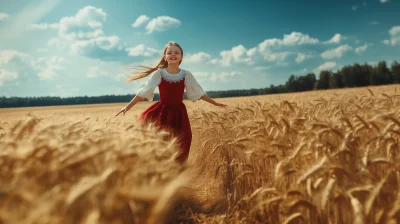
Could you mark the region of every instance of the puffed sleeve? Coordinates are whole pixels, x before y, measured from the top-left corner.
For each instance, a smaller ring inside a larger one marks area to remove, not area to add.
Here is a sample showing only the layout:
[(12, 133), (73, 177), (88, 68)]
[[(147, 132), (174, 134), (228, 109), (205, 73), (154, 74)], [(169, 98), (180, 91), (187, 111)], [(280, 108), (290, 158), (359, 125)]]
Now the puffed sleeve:
[(150, 74), (150, 77), (145, 84), (142, 85), (137, 91), (136, 95), (147, 99), (150, 101), (153, 101), (154, 93), (155, 88), (160, 84), (161, 80), (161, 74), (159, 70), (157, 70)]
[(204, 95), (206, 95), (206, 94), (203, 90), (203, 89), (196, 80), (194, 76), (188, 71), (186, 71), (185, 84), (185, 86), (187, 94), (188, 99), (194, 102), (198, 100)]

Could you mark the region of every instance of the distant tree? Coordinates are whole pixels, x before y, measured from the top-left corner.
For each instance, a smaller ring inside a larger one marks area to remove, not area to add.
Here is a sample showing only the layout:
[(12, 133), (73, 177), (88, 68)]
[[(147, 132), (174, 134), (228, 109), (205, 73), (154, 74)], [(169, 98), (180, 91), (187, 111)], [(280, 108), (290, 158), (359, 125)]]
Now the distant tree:
[(354, 75), (352, 66), (345, 66), (341, 69), (340, 73), (342, 77), (343, 86), (346, 87), (355, 87), (356, 85), (356, 77)]
[(393, 79), (390, 71), (387, 67), (387, 65), (385, 61), (380, 61), (372, 74), (372, 78), (371, 83), (374, 85), (381, 85), (388, 84), (393, 82)]
[(372, 66), (365, 63), (365, 64), (360, 67), (360, 72), (357, 77), (359, 86), (367, 86), (371, 84), (370, 82), (370, 78), (373, 72), (373, 68)]
[(391, 67), (391, 71), (393, 79), (393, 83), (400, 83), (400, 64), (395, 61), (395, 62), (392, 63)]
[(298, 90), (297, 77), (296, 77), (293, 75), (291, 75), (286, 83), (286, 85), (287, 89), (291, 92), (297, 92)]
[(330, 86), (331, 72), (326, 70), (324, 70), (320, 72), (319, 77), (318, 83), (316, 87), (318, 89), (329, 89)]
[(341, 71), (339, 71), (332, 73), (332, 75), (330, 77), (329, 84), (330, 88), (340, 88), (344, 87), (343, 85), (342, 76), (340, 72)]
[(303, 91), (308, 91), (313, 90), (315, 82), (316, 82), (316, 77), (314, 73), (308, 73), (304, 78), (303, 85), (301, 86), (304, 86)]

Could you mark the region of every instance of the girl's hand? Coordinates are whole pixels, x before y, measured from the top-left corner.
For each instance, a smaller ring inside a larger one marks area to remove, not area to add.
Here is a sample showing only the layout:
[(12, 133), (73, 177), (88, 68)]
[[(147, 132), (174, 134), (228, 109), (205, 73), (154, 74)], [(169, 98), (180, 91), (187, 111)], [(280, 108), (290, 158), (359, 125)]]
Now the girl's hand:
[(124, 116), (127, 111), (128, 111), (126, 107), (122, 108), (115, 116), (115, 117), (122, 113), (123, 113)]
[(227, 105), (219, 103), (215, 103), (214, 105), (216, 106), (223, 107), (227, 107)]

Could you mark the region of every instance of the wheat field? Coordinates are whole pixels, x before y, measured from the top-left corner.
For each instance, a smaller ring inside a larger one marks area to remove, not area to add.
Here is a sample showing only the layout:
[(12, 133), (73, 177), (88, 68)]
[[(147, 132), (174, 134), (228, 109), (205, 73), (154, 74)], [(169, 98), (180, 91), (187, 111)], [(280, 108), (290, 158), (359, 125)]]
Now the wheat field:
[(186, 102), (193, 133), (193, 141), (188, 163), (182, 166), (175, 162), (176, 148), (175, 141), (164, 140), (165, 133), (156, 131), (153, 126), (141, 127), (136, 121), (138, 115), (154, 102), (140, 102), (124, 116), (113, 118), (114, 114), (126, 104), (116, 104), (0, 109), (0, 223), (152, 223), (396, 223), (400, 222), (400, 146), (400, 89), (398, 85), (357, 88), (247, 97), (215, 99), (219, 102), (227, 104), (228, 108), (218, 108), (203, 101)]

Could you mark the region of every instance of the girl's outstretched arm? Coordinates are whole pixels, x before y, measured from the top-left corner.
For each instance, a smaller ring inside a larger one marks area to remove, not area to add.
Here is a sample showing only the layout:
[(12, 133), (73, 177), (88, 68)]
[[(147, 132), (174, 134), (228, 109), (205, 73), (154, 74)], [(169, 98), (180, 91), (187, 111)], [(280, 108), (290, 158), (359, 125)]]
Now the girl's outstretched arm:
[(136, 95), (130, 102), (115, 115), (115, 117), (122, 113), (123, 113), (124, 116), (125, 114), (125, 113), (131, 109), (137, 102), (144, 100), (145, 99), (141, 97)]
[(219, 103), (218, 103), (206, 95), (204, 95), (201, 97), (199, 98), (201, 99), (212, 104), (216, 106), (225, 107), (227, 107), (227, 105)]
[(138, 89), (136, 94), (134, 98), (128, 103), (128, 105), (121, 109), (115, 116), (117, 116), (122, 113), (124, 114), (138, 102), (143, 100), (147, 98), (150, 101), (154, 100), (153, 99), (154, 93), (154, 89), (157, 87), (161, 80), (161, 74), (159, 70), (157, 70), (150, 75), (150, 77), (144, 85), (143, 85)]

